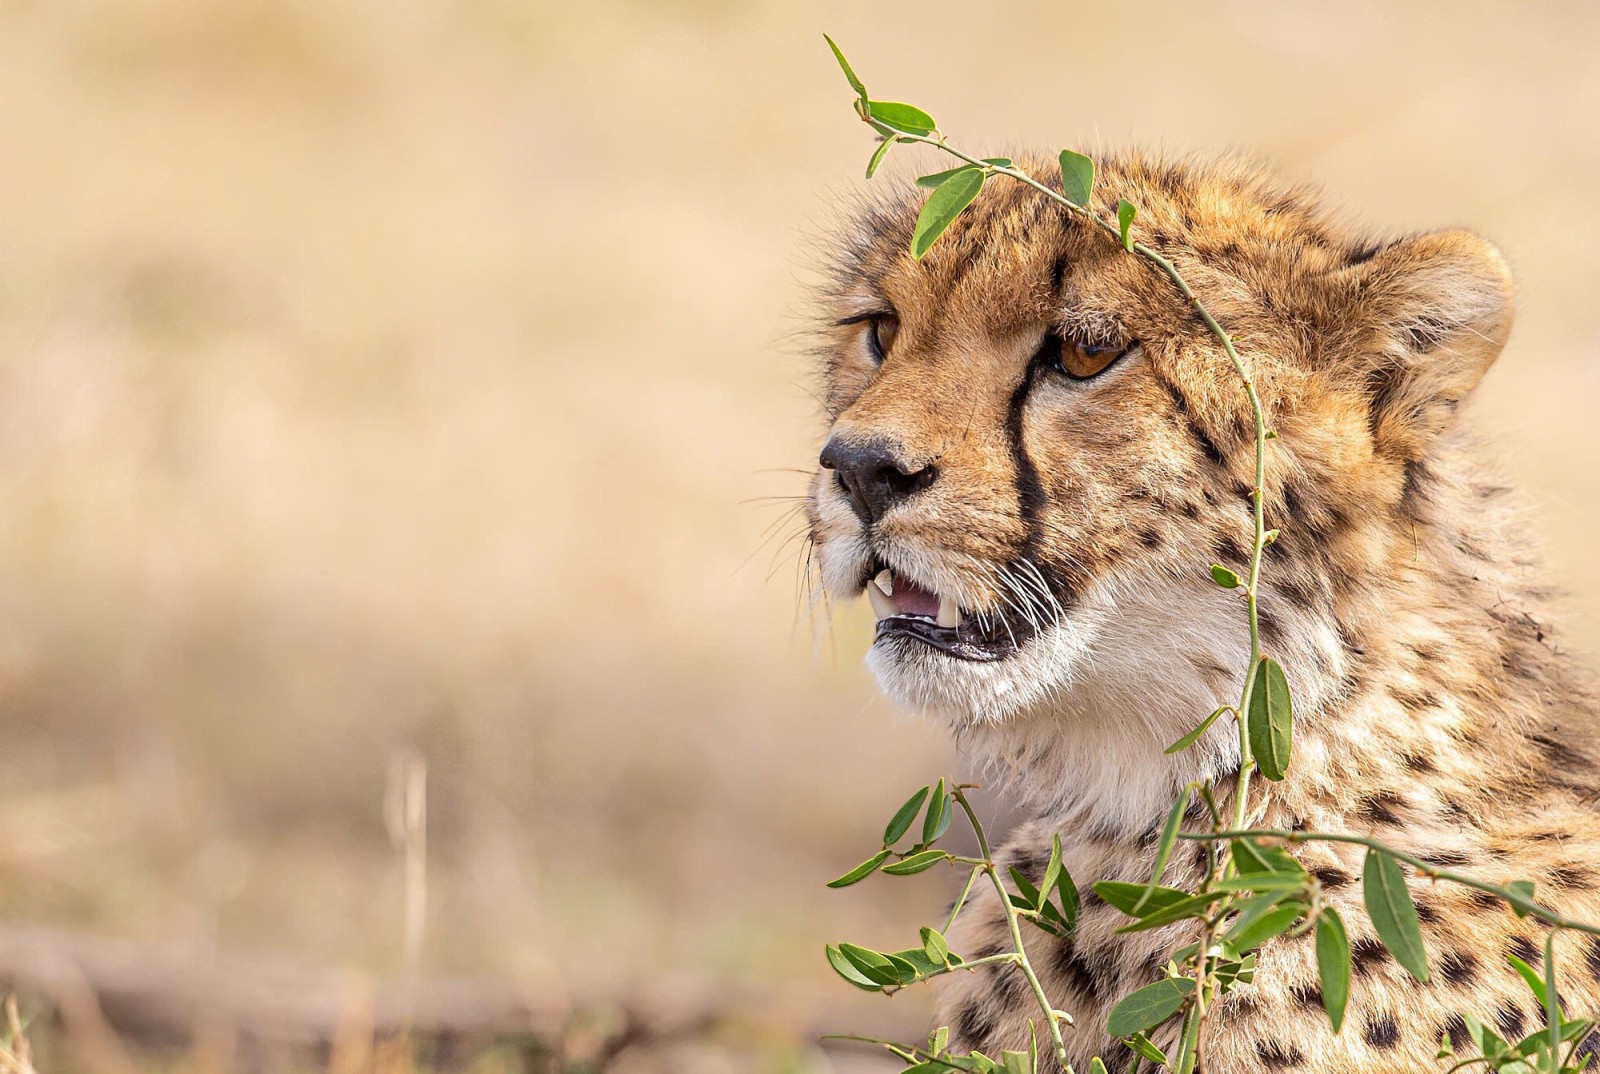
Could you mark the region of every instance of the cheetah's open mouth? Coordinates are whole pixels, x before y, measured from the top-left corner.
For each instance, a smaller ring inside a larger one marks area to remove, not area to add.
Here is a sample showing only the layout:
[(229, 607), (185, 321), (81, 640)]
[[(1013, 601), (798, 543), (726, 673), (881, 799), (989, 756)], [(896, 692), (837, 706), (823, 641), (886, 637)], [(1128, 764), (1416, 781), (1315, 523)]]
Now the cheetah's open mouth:
[(865, 583), (865, 590), (877, 618), (876, 641), (899, 638), (913, 639), (958, 659), (981, 662), (1000, 660), (1012, 654), (1031, 631), (1031, 624), (1012, 621), (1004, 615), (965, 613), (953, 598), (940, 596), (879, 562), (874, 565), (872, 576)]

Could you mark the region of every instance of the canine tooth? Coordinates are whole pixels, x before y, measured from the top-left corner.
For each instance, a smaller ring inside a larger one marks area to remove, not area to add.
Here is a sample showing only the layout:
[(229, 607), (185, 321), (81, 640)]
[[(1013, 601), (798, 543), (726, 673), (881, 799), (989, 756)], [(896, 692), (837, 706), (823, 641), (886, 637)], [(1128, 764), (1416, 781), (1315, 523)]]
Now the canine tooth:
[(892, 595), (894, 590), (893, 583), (893, 575), (892, 570), (886, 568), (874, 577), (874, 582), (887, 594)]
[(959, 625), (961, 617), (958, 605), (952, 598), (942, 596), (936, 622), (942, 628), (954, 628)]
[(891, 598), (873, 581), (866, 586), (866, 592), (875, 615), (879, 620), (897, 615), (898, 610)]

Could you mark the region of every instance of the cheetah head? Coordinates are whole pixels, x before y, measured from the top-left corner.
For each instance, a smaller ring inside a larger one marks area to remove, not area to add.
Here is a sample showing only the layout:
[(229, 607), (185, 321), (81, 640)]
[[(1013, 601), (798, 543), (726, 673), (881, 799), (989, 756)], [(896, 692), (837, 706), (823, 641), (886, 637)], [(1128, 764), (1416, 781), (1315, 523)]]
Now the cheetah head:
[[(836, 248), (824, 301), (825, 406), (830, 427), (809, 492), (809, 518), (825, 589), (834, 597), (868, 596), (879, 618), (868, 662), (887, 694), (971, 729), (1041, 716), (1148, 744), (1177, 737), (1213, 706), (1236, 696), (1248, 652), (1239, 598), (1209, 580), (1212, 562), (1243, 573), (1250, 551), (1253, 423), (1237, 377), (1209, 332), (1161, 272), (1021, 184), (998, 177), (922, 260), (907, 252), (920, 198), (902, 191), (864, 209)], [(1133, 155), (1101, 161), (1102, 215), (1113, 219), (1118, 196), (1139, 205), (1135, 236), (1173, 260), (1249, 361), (1279, 437), (1265, 487), (1270, 512), (1284, 527), (1262, 594), (1273, 646), (1296, 672), (1297, 706), (1309, 711), (1331, 687), (1347, 654), (1327, 605), (1383, 551), (1411, 466), (1435, 449), (1456, 408), (1500, 350), (1510, 325), (1510, 276), (1495, 249), (1467, 232), (1436, 232), (1379, 244), (1346, 233), (1301, 190), (1282, 190), (1241, 161), (1175, 164)], [(1216, 763), (1226, 763), (1230, 734), (1213, 738)], [(1040, 181), (1052, 182), (1048, 163), (1024, 164)]]

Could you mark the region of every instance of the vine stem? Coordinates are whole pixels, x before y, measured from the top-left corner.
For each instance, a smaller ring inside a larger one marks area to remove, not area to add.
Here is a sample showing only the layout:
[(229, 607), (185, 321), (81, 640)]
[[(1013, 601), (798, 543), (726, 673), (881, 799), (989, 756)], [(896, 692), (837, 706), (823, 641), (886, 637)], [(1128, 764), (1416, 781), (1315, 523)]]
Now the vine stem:
[[(1234, 717), (1238, 736), (1239, 762), (1233, 801), (1233, 828), (1242, 829), (1247, 821), (1250, 778), (1256, 766), (1250, 745), (1247, 720), (1256, 671), (1262, 660), (1258, 599), (1263, 555), (1268, 542), (1265, 515), (1266, 453), (1269, 434), (1265, 412), (1251, 371), (1236, 348), (1234, 340), (1194, 292), (1173, 261), (1141, 242), (1123, 243), (1121, 230), (1093, 210), (1088, 204), (1081, 205), (1024, 172), (1007, 165), (992, 164), (949, 145), (941, 131), (933, 131), (926, 135), (906, 134), (878, 124), (865, 114), (862, 118), (886, 137), (932, 146), (990, 174), (1003, 175), (1031, 187), (1072, 214), (1091, 223), (1118, 239), (1119, 244), (1153, 264), (1168, 278), (1219, 343), (1247, 395), (1254, 429), (1254, 480), (1249, 495), (1252, 510), (1253, 540), (1244, 589), (1249, 630), (1249, 660)], [(1194, 1051), (1184, 1050), (1177, 1074), (1190, 1074), (1199, 1063), (1205, 1016), (1209, 1013), (1205, 986), (1214, 969), (1208, 937), (1204, 935), (1196, 966), (1194, 999), (1200, 1024), (1196, 1029)], [(1055, 1012), (1024, 959), (1024, 969), (1049, 1022), (1063, 1067), (1067, 1067)], [(1018, 923), (999, 880), (991, 868), (990, 875), (1001, 892), (1015, 943), (1022, 950)], [(1235, 873), (1232, 860), (1224, 861), (1224, 876)]]
[(1567, 917), (1515, 889), (1485, 882), (1469, 875), (1433, 865), (1425, 860), (1392, 847), (1374, 838), (1342, 833), (1326, 833), (1257, 828), (1246, 828), (1206, 833), (1180, 833), (1179, 839), (1208, 842), (1242, 838), (1277, 839), (1292, 844), (1308, 842), (1327, 842), (1359, 845), (1387, 855), (1412, 866), (1420, 874), (1434, 880), (1443, 880), (1491, 894), (1503, 900), (1522, 915), (1530, 916), (1556, 929), (1568, 929), (1600, 936), (1600, 926)]
[(951, 795), (964, 812), (975, 834), (984, 863), (980, 868), (988, 875), (996, 891), (1005, 914), (1012, 942), (1017, 956), (1016, 963), (1024, 975), (1037, 1001), (1044, 1013), (1054, 1052), (1063, 1074), (1073, 1074), (1061, 1028), (1061, 1021), (1072, 1022), (1070, 1015), (1055, 1008), (1050, 1001), (1032, 965), (1022, 940), (1019, 914), (998, 874), (984, 829), (966, 797), (962, 786), (956, 786)]

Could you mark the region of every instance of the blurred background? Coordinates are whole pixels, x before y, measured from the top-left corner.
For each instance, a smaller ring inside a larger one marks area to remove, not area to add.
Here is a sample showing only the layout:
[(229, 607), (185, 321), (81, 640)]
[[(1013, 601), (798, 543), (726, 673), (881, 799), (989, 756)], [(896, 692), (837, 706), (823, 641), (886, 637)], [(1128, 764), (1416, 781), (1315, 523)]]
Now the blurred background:
[[(1501, 465), (1526, 488), (1557, 579), (1571, 591), (1568, 645), (1597, 648), (1600, 370), (1600, 8), (1586, 2), (1517, 5), (1259, 0), (984, 7), (930, 0), (884, 3), (261, 0), (9, 0), (0, 10), (0, 974), (18, 988), (41, 1070), (459, 1069), (797, 1073), (882, 1070), (870, 1057), (816, 1042), (826, 1029), (917, 1034), (925, 998), (863, 996), (834, 979), (820, 955), (825, 940), (903, 947), (954, 893), (937, 874), (829, 893), (822, 883), (864, 857), (894, 806), (931, 776), (967, 771), (940, 731), (892, 711), (859, 668), (870, 626), (855, 606), (811, 618), (798, 588), (796, 497), (821, 432), (804, 340), (811, 266), (872, 148), (820, 34), (833, 33), (877, 95), (921, 104), (967, 147), (1246, 149), (1382, 233), (1466, 224), (1499, 241), (1520, 276), (1520, 323), (1475, 407)], [(878, 183), (925, 171), (907, 153)]]

